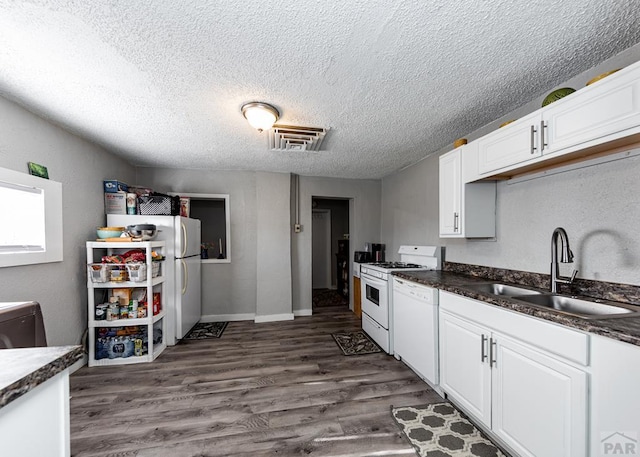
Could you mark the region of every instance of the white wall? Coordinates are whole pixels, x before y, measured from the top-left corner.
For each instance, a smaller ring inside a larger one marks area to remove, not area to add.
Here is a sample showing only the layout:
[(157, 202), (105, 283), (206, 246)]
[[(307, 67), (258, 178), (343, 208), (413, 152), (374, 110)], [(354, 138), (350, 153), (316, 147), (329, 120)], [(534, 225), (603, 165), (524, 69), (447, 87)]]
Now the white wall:
[(637, 267), (640, 263), (640, 207), (637, 202), (640, 191), (640, 157), (635, 157), (522, 182), (498, 182), (497, 201), (497, 242), (454, 240), (447, 241), (447, 258), (454, 261), (549, 274), (551, 236), (555, 227), (561, 226), (566, 229), (575, 258), (573, 267), (579, 269), (578, 277), (582, 278), (640, 285)]
[[(300, 221), (303, 227), (302, 232), (292, 235), (292, 271), (293, 293), (293, 311), (300, 313), (310, 313), (312, 308), (312, 268), (311, 264), (312, 238), (311, 230), (312, 224), (312, 197), (334, 197), (350, 199), (349, 206), (350, 219), (349, 224), (350, 229), (349, 258), (351, 263), (353, 259), (353, 250), (363, 250), (365, 242), (380, 242), (381, 203), (380, 196), (381, 188), (379, 180), (357, 180), (324, 178), (300, 176), (299, 180), (300, 188)], [(353, 298), (353, 291), (351, 286), (350, 293)]]
[[(20, 107), (12, 102), (0, 97), (0, 166), (26, 173), (28, 160), (47, 166), (50, 178), (63, 184), (63, 262), (28, 266), (0, 268), (0, 302), (30, 300), (38, 301), (41, 305), (49, 345), (78, 344), (87, 325), (86, 255), (85, 241), (96, 239), (95, 228), (105, 223), (102, 180), (107, 179), (118, 179), (125, 182), (133, 182), (134, 168), (108, 152), (69, 133)], [(10, 221), (7, 215), (2, 215), (2, 224)]]
[[(438, 239), (438, 156), (453, 148), (446, 147), (415, 165), (382, 179), (383, 201), (382, 239), (389, 245), (418, 242), (446, 244), (446, 259), (451, 261), (546, 273), (549, 269), (551, 233), (556, 226), (563, 226), (567, 231), (576, 259), (574, 266), (580, 270), (578, 277), (588, 279), (635, 284), (640, 284), (640, 278), (634, 268), (640, 258), (640, 235), (637, 230), (640, 219), (640, 208), (636, 203), (640, 186), (637, 179), (640, 168), (640, 159), (631, 158), (522, 182), (502, 182), (497, 185), (497, 241), (487, 241)], [(591, 78), (608, 70), (625, 66), (640, 60), (640, 45), (636, 45), (596, 67), (573, 78), (560, 86), (580, 88)], [(552, 88), (537, 99), (466, 136), (471, 141), (496, 129), (501, 122), (519, 117), (539, 109), (542, 99)]]
[(293, 318), (292, 309), (291, 286), (291, 226), (290, 197), (290, 174), (257, 172), (256, 176), (257, 214), (257, 288), (256, 316), (257, 321), (263, 318), (272, 319), (266, 316), (276, 316), (279, 320)]
[[(290, 175), (277, 173), (143, 168), (137, 168), (137, 183), (165, 192), (221, 193), (230, 195), (232, 259), (231, 264), (203, 264), (203, 315), (258, 314), (258, 316), (279, 315), (295, 312), (311, 313), (311, 210), (312, 196), (350, 198), (350, 260), (354, 249), (361, 250), (366, 241), (378, 242), (380, 238), (380, 181), (300, 177), (300, 219), (304, 229), (300, 234), (293, 233)], [(291, 260), (282, 259), (282, 255), (288, 255)]]
[(438, 156), (434, 155), (402, 171), (386, 177), (382, 181), (382, 220), (381, 225), (382, 239), (386, 244), (386, 259), (391, 260), (399, 260), (398, 249), (400, 245), (441, 245), (443, 241), (439, 239), (438, 212), (438, 200), (439, 196), (438, 181), (439, 177), (438, 168)]
[(136, 182), (162, 192), (178, 192), (229, 194), (230, 217), (231, 263), (217, 264), (202, 264), (202, 315), (251, 314), (256, 313), (257, 213), (256, 186), (256, 176), (255, 172), (195, 170), (138, 167)]

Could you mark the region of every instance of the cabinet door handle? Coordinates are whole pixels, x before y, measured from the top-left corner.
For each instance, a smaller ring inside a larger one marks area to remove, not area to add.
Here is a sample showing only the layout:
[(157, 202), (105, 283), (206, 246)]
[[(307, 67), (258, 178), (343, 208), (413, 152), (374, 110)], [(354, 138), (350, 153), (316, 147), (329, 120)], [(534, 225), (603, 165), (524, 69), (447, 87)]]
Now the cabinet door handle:
[(483, 362), (487, 359), (486, 348), (486, 344), (488, 339), (486, 335), (482, 334), (481, 337), (481, 363), (485, 363)]
[(454, 232), (458, 232), (458, 222), (459, 216), (457, 212), (454, 212)]
[(531, 141), (530, 148), (530, 153), (534, 155), (537, 148), (535, 146), (535, 135), (537, 131), (536, 130), (534, 125), (531, 125), (531, 136), (530, 143)]
[(489, 339), (490, 343), (489, 344), (490, 348), (489, 363), (490, 367), (497, 366), (497, 362), (496, 358), (497, 352), (497, 341), (492, 338)]
[(541, 121), (540, 125), (541, 137), (541, 151), (543, 152), (545, 147), (547, 146), (545, 139), (545, 128), (546, 130), (547, 126), (544, 121)]

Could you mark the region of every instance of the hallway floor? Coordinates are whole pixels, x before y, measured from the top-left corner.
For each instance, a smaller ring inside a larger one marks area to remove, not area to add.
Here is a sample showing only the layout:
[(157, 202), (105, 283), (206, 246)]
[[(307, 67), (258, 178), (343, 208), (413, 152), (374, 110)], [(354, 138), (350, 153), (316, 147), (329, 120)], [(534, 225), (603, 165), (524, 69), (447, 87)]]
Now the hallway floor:
[(329, 308), (340, 307), (348, 309), (349, 303), (349, 299), (344, 297), (335, 289), (313, 289), (312, 294), (312, 306), (314, 310), (321, 308)]

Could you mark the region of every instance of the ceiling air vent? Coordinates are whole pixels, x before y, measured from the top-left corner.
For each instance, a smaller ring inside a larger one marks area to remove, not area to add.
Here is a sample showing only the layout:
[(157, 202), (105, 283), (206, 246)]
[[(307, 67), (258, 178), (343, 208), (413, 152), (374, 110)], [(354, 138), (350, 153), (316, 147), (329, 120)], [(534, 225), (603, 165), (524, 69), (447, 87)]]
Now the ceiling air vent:
[(322, 128), (282, 125), (274, 125), (269, 134), (269, 149), (277, 151), (320, 151), (321, 147), (326, 134), (329, 129)]

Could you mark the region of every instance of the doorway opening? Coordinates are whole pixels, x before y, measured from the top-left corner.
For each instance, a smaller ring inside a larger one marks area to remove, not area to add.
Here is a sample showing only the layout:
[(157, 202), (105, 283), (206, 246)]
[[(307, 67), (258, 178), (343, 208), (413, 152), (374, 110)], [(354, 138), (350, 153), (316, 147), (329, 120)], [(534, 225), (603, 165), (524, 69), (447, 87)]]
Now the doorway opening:
[(345, 309), (349, 308), (350, 287), (349, 282), (351, 265), (349, 255), (349, 199), (318, 197), (312, 197), (312, 309), (314, 313), (339, 307)]

